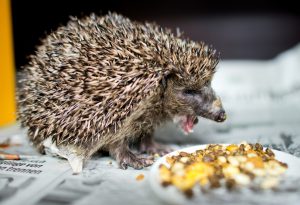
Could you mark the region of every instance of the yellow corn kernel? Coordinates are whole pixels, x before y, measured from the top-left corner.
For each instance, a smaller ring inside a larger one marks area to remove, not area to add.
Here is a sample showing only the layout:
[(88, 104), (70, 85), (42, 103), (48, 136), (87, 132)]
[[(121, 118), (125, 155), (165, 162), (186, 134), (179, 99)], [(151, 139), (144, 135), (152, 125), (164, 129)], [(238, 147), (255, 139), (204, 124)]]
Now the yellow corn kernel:
[(239, 147), (237, 145), (233, 144), (229, 145), (226, 147), (226, 150), (232, 152), (238, 150)]

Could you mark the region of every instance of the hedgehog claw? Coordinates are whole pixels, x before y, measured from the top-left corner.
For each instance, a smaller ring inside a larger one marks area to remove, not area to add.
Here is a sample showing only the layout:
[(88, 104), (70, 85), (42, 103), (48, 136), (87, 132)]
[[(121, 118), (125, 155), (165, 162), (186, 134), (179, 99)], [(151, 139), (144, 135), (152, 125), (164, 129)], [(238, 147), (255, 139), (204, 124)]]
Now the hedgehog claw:
[(119, 167), (122, 169), (127, 169), (128, 167), (129, 166), (135, 169), (141, 169), (148, 166), (152, 165), (154, 161), (153, 162), (153, 158), (149, 157), (145, 157), (138, 155), (136, 155), (129, 150), (127, 150), (127, 151), (121, 154), (117, 159), (117, 160), (119, 163)]
[(119, 165), (121, 169), (125, 170), (129, 167), (128, 166), (126, 163), (127, 162), (121, 162)]

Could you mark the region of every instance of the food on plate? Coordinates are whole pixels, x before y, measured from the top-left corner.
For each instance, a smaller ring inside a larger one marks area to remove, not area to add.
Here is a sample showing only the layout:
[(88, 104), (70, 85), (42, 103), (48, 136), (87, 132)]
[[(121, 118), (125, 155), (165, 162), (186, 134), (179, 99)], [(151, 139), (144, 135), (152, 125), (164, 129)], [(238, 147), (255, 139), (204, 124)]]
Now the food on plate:
[(277, 160), (272, 150), (268, 148), (264, 148), (260, 143), (252, 144), (244, 142), (240, 144), (233, 144), (227, 145), (213, 144), (207, 145), (206, 149), (199, 149), (192, 153), (180, 152), (176, 155), (166, 157), (167, 164), (161, 164), (159, 168), (159, 174), (162, 186), (174, 186), (189, 196), (192, 196), (193, 188), (198, 185), (203, 188), (217, 188), (223, 186), (230, 190), (242, 186), (250, 186), (252, 185), (262, 189), (269, 189), (278, 186), (280, 180), (280, 176), (287, 170), (288, 166), (284, 163)]

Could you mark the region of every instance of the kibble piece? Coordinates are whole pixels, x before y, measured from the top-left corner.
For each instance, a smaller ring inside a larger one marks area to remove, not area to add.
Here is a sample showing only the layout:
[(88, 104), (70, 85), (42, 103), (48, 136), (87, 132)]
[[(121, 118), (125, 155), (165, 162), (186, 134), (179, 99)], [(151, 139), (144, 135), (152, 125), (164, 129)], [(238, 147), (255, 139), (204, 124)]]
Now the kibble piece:
[(227, 159), (223, 156), (218, 156), (217, 159), (218, 160), (219, 164), (223, 164), (227, 162)]
[(247, 157), (250, 157), (248, 158), (253, 157), (257, 157), (258, 156), (256, 152), (253, 150), (248, 150), (247, 153)]
[(223, 172), (226, 178), (232, 178), (234, 174), (235, 175), (237, 174), (240, 173), (240, 169), (238, 167), (230, 165), (227, 165), (227, 166), (223, 168)]
[(203, 156), (203, 162), (210, 162), (214, 161), (214, 156), (210, 155), (211, 154), (207, 154)]
[(210, 183), (210, 187), (213, 188), (219, 188), (221, 185), (220, 181), (218, 177), (214, 175), (215, 176), (212, 176), (208, 178)]
[(245, 145), (244, 144), (240, 144), (239, 149), (239, 151), (243, 151), (241, 152), (245, 151)]
[(266, 152), (266, 154), (270, 157), (274, 157), (275, 156), (272, 150), (268, 148), (267, 148), (265, 152)]
[(248, 161), (240, 166), (242, 167), (242, 168), (248, 171), (250, 171), (254, 169), (255, 167), (253, 163)]
[(163, 181), (165, 184), (169, 184), (171, 181), (171, 172), (165, 165), (161, 165), (159, 169), (159, 172), (162, 183)]
[(252, 157), (247, 160), (247, 161), (252, 163), (253, 164), (255, 168), (263, 168), (264, 167), (264, 163), (262, 159), (259, 157)]
[(166, 160), (168, 164), (172, 165), (176, 160), (174, 157), (166, 157)]
[(186, 163), (191, 159), (188, 157), (182, 157), (181, 159), (180, 157), (180, 162), (185, 163)]
[(240, 173), (235, 175), (234, 174), (233, 178), (237, 184), (243, 185), (247, 185), (251, 183), (250, 182), (251, 179), (248, 175)]
[(257, 143), (255, 143), (254, 147), (256, 151), (262, 151), (263, 150), (263, 146), (261, 144)]
[(184, 175), (185, 174), (184, 169), (184, 164), (179, 162), (175, 162), (171, 169), (172, 172), (177, 173), (177, 175)]
[(239, 166), (240, 163), (239, 162), (237, 158), (233, 156), (229, 156), (228, 159), (229, 163), (233, 166), (237, 166), (235, 167)]
[(144, 175), (142, 174), (140, 174), (136, 176), (136, 180), (139, 181), (143, 180), (144, 179)]
[(236, 184), (235, 180), (233, 179), (230, 179), (226, 180), (226, 187), (230, 190), (234, 188)]
[(176, 176), (172, 177), (172, 184), (173, 184), (178, 188), (183, 191), (185, 191), (189, 190), (193, 187), (196, 182), (192, 179), (181, 176)]
[(187, 197), (187, 198), (191, 198), (195, 195), (194, 194), (192, 189), (187, 189), (189, 190), (185, 190), (184, 193)]
[(189, 156), (189, 153), (184, 152), (180, 152), (179, 154), (181, 157), (185, 157)]

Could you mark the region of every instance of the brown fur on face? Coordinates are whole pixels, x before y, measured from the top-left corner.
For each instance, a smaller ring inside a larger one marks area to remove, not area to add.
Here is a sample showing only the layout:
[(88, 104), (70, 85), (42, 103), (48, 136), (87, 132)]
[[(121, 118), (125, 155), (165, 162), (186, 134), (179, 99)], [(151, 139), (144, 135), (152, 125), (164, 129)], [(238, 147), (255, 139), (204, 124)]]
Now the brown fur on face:
[(199, 116), (213, 120), (218, 122), (222, 122), (226, 119), (226, 115), (219, 97), (216, 96), (214, 91), (211, 87), (211, 79), (204, 80), (191, 77), (191, 78), (180, 79), (176, 76), (172, 76), (168, 81), (168, 85), (166, 89), (164, 101), (164, 106), (168, 115), (173, 117), (178, 115), (179, 116), (187, 115), (192, 116)]

